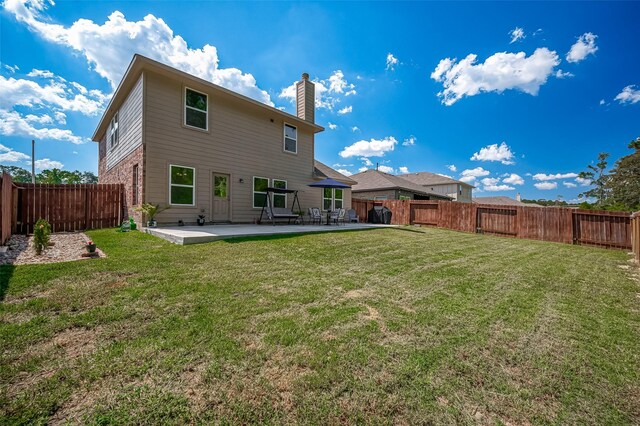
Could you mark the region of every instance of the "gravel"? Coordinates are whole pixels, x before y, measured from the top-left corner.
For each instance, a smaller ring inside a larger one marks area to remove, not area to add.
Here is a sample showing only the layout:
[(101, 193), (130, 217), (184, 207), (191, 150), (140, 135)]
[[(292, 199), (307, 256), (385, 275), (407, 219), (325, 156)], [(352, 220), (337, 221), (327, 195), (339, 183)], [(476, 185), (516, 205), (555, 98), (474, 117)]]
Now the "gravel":
[[(83, 233), (79, 232), (77, 233), (59, 233), (51, 234), (50, 241), (55, 244), (49, 247), (40, 255), (36, 255), (33, 244), (33, 237), (24, 235), (12, 235), (7, 243), (8, 249), (4, 254), (0, 254), (0, 265), (5, 264), (23, 265), (26, 264), (43, 264), (88, 259), (88, 257), (82, 257), (82, 253), (86, 253), (85, 245), (90, 239)], [(104, 253), (98, 248), (96, 257), (105, 257)]]

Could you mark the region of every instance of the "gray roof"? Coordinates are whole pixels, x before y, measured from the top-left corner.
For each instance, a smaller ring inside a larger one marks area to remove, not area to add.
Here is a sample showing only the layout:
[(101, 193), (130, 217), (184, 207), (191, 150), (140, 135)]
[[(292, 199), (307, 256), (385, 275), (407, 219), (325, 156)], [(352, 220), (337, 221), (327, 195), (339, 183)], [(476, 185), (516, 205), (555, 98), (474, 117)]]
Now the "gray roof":
[(435, 185), (450, 184), (461, 184), (473, 188), (473, 186), (467, 183), (453, 179), (449, 177), (429, 172), (417, 172), (415, 173), (411, 173), (399, 175), (401, 177), (416, 184), (423, 186)]
[(524, 203), (506, 196), (496, 196), (492, 197), (473, 197), (473, 203), (480, 204), (502, 205), (517, 206), (524, 206), (541, 207), (541, 205)]
[(317, 160), (314, 160), (314, 177), (321, 179), (330, 178), (349, 185), (354, 185), (358, 182), (340, 173), (334, 169), (328, 166)]
[(358, 183), (352, 187), (352, 192), (360, 192), (381, 190), (388, 189), (400, 189), (419, 194), (429, 195), (445, 199), (451, 198), (442, 194), (438, 194), (427, 191), (424, 187), (411, 182), (400, 176), (388, 174), (374, 169), (370, 169), (363, 172), (350, 176), (354, 180)]

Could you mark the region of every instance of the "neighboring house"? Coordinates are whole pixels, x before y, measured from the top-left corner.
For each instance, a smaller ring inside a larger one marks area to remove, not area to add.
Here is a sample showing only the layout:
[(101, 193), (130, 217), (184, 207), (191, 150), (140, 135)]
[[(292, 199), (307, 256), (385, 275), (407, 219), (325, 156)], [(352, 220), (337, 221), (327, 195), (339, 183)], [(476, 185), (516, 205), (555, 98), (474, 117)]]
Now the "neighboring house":
[(451, 197), (454, 201), (472, 203), (472, 191), (474, 186), (464, 182), (460, 181), (438, 174), (427, 172), (412, 173), (399, 175), (398, 176), (420, 186), (433, 193), (444, 195)]
[[(314, 85), (305, 73), (297, 84), (297, 117), (158, 62), (135, 54), (92, 138), (99, 143), (99, 183), (123, 183), (126, 189), (125, 202), (131, 216), (135, 205), (150, 203), (171, 207), (156, 215), (159, 223), (194, 223), (200, 214), (204, 214), (207, 221), (249, 223), (259, 218), (265, 198), (265, 188), (272, 186), (300, 190), (299, 198), (302, 208), (328, 206), (350, 208), (351, 190), (324, 192), (306, 185), (323, 178), (314, 159), (315, 134), (325, 130), (314, 122)], [(277, 207), (291, 207), (293, 195), (273, 194), (273, 204)], [(331, 169), (321, 164), (321, 170)]]
[(411, 182), (400, 176), (393, 175), (373, 169), (370, 169), (349, 177), (358, 183), (351, 188), (353, 198), (357, 199), (380, 200), (451, 200), (452, 198), (446, 195), (431, 192), (426, 188)]
[[(322, 210), (329, 210), (344, 207), (347, 205), (345, 201), (348, 193), (349, 198), (348, 209), (351, 205), (350, 198), (352, 195), (352, 189), (339, 189), (323, 188), (323, 197)], [(318, 180), (323, 180), (327, 178), (330, 178), (350, 186), (357, 184), (356, 181), (340, 173), (315, 159), (314, 178)]]
[[(493, 197), (473, 197), (473, 203), (480, 204), (496, 205), (515, 206), (543, 207), (541, 205), (532, 203), (522, 203), (519, 199), (515, 199), (505, 196), (497, 196)], [(517, 198), (520, 198), (518, 193)]]

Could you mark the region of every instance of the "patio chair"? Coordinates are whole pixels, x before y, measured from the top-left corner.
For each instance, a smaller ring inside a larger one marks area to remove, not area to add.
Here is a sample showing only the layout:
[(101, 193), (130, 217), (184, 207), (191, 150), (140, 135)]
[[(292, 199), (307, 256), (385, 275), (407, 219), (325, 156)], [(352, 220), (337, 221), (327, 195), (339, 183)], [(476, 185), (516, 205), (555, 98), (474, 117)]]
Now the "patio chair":
[(322, 216), (319, 208), (309, 208), (309, 215), (311, 224), (315, 224), (316, 222), (320, 225), (322, 222)]
[(341, 209), (335, 209), (329, 212), (329, 223), (333, 223), (337, 224), (338, 222), (338, 216), (340, 212)]
[(338, 214), (336, 219), (336, 223), (339, 224), (340, 224), (341, 221), (344, 224), (346, 224), (347, 218), (347, 212), (345, 209), (341, 208), (340, 210), (339, 208)]
[(359, 223), (359, 217), (354, 209), (350, 209), (347, 211), (348, 221), (351, 223)]

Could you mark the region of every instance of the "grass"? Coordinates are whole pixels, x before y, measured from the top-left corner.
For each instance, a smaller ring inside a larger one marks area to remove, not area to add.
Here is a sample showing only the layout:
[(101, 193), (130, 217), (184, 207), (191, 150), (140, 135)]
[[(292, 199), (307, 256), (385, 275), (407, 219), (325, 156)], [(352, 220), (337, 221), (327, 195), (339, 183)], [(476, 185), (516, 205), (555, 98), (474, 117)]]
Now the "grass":
[(625, 252), (436, 230), (383, 229), (379, 230), (233, 240), (179, 247), (140, 233), (120, 234), (108, 229), (88, 233), (108, 255), (106, 259), (46, 265), (0, 267), (0, 423), (200, 423), (335, 424), (339, 423), (628, 424), (640, 423), (640, 282)]

